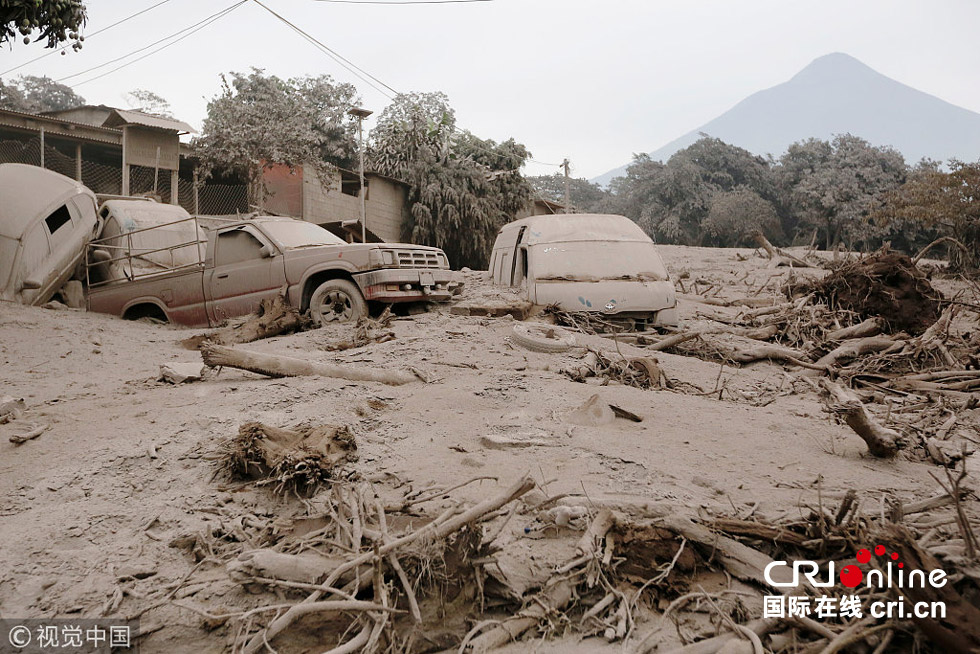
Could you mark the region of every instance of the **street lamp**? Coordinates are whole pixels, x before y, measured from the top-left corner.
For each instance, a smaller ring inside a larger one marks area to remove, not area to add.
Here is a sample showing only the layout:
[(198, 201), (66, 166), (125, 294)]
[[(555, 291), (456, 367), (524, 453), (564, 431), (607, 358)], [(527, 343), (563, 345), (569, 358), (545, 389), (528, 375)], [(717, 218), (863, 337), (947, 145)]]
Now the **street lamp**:
[(360, 185), (359, 189), (360, 209), (360, 217), (362, 229), (362, 242), (366, 244), (366, 215), (364, 185), (364, 157), (363, 134), (363, 119), (371, 115), (373, 112), (364, 108), (354, 107), (347, 112), (358, 119), (359, 159), (359, 175)]

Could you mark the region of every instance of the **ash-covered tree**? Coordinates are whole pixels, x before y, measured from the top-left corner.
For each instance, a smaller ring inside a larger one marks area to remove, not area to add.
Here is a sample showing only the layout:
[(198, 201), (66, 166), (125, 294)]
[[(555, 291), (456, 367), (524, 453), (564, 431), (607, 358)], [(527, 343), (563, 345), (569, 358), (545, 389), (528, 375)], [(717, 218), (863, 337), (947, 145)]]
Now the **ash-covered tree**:
[(780, 241), (782, 236), (779, 218), (772, 204), (746, 185), (740, 185), (729, 191), (717, 191), (711, 198), (708, 213), (702, 224), (708, 243), (718, 245), (724, 244), (730, 246), (745, 245), (755, 231), (760, 231), (771, 241)]
[(87, 12), (85, 4), (79, 0), (1, 0), (0, 5), (0, 45), (22, 38), (25, 45), (33, 41), (46, 41), (46, 47), (53, 48), (72, 40), (72, 49), (81, 50), (83, 38), (81, 31), (87, 20)]
[(829, 250), (843, 240), (852, 248), (859, 245), (874, 246), (884, 235), (868, 217), (879, 204), (884, 194), (905, 182), (907, 167), (901, 154), (890, 147), (876, 147), (860, 137), (844, 134), (836, 136), (829, 142), (817, 138), (791, 144), (780, 160), (779, 173), (784, 191), (795, 210), (796, 227), (806, 230), (816, 229)]
[(443, 93), (412, 93), (399, 95), (381, 114), (371, 136), (369, 159), (371, 169), (401, 180), (409, 185), (409, 203), (411, 220), (406, 237), (413, 242), (443, 248), (456, 267), (485, 268), (497, 230), (527, 206), (531, 192), (530, 186), (519, 170), (529, 155), (524, 146), (510, 139), (501, 143), (482, 139), (466, 131), (457, 132), (455, 114)]
[(20, 75), (11, 82), (5, 85), (0, 79), (0, 108), (31, 113), (69, 109), (85, 104), (85, 99), (79, 95), (70, 87), (45, 76)]
[[(665, 164), (651, 160), (647, 154), (636, 155), (625, 176), (612, 181), (613, 200), (606, 205), (634, 219), (649, 233), (674, 243), (702, 244), (710, 240), (719, 245), (735, 245), (742, 237), (729, 230), (736, 225), (730, 221), (723, 229), (723, 219), (717, 213), (710, 231), (706, 222), (713, 204), (740, 187), (745, 190), (725, 201), (726, 206), (748, 197), (744, 191), (751, 191), (760, 202), (769, 205), (765, 216), (773, 211), (772, 200), (777, 196), (777, 187), (768, 161), (745, 150), (703, 134), (698, 141), (673, 155)], [(771, 237), (777, 237), (780, 231), (771, 229), (768, 217), (764, 217), (751, 228), (761, 228)]]
[[(608, 199), (609, 193), (601, 187), (583, 178), (570, 177), (568, 181), (569, 185), (569, 199), (574, 211), (581, 213), (588, 213), (598, 211), (603, 204)], [(559, 172), (552, 175), (532, 176), (527, 178), (535, 194), (539, 197), (563, 205), (565, 197), (565, 176)]]
[(166, 118), (173, 118), (172, 111), (170, 104), (165, 98), (153, 92), (146, 89), (137, 88), (125, 94), (124, 98), (129, 108), (138, 111)]
[(920, 165), (903, 185), (886, 194), (882, 206), (873, 212), (876, 221), (886, 226), (902, 226), (913, 225), (929, 230), (931, 236), (947, 236), (955, 239), (966, 248), (950, 248), (950, 260), (956, 268), (980, 268), (980, 162), (966, 163), (954, 160), (949, 163), (949, 172), (940, 171), (933, 165)]
[(262, 192), (262, 168), (280, 163), (292, 167), (310, 165), (323, 180), (337, 166), (350, 167), (356, 155), (356, 123), (347, 113), (358, 101), (356, 89), (350, 84), (336, 82), (328, 75), (288, 79), (266, 75), (258, 68), (247, 74), (234, 72), (222, 77), (222, 90), (209, 104), (201, 136), (192, 141), (205, 173), (237, 174), (248, 179), (255, 193)]

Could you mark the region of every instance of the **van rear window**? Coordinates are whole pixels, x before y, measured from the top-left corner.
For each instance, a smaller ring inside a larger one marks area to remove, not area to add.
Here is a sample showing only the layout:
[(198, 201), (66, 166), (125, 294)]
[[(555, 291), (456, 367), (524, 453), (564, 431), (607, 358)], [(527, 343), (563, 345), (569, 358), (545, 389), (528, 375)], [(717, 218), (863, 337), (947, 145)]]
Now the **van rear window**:
[(53, 234), (60, 228), (71, 221), (71, 217), (66, 205), (63, 205), (54, 212), (48, 216), (45, 220), (49, 233)]

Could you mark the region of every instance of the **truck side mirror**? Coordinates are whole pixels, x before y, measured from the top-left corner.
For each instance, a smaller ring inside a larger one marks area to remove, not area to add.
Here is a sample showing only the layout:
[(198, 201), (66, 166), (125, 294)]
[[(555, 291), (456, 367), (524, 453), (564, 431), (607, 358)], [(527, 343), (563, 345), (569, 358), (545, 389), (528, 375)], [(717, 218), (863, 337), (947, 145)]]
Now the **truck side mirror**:
[(271, 245), (266, 244), (261, 247), (260, 252), (260, 256), (263, 258), (269, 258), (275, 256), (275, 251)]

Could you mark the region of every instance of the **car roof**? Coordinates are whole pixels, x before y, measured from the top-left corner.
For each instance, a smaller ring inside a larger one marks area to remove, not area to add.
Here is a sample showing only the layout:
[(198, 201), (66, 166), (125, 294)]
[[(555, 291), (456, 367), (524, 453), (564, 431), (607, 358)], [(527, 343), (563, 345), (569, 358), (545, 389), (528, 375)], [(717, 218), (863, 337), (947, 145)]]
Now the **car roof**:
[(38, 219), (47, 216), (71, 198), (81, 195), (91, 197), (93, 209), (95, 205), (95, 195), (80, 182), (55, 172), (36, 166), (25, 164), (0, 164), (0, 197), (4, 198), (0, 206), (0, 235), (17, 240), (21, 238), (25, 230)]
[(528, 230), (527, 244), (578, 241), (620, 241), (651, 242), (650, 237), (633, 221), (625, 216), (610, 214), (556, 214), (532, 216), (509, 223), (501, 228), (500, 234), (513, 231), (526, 226)]

